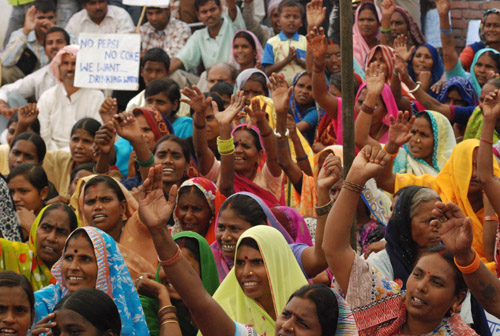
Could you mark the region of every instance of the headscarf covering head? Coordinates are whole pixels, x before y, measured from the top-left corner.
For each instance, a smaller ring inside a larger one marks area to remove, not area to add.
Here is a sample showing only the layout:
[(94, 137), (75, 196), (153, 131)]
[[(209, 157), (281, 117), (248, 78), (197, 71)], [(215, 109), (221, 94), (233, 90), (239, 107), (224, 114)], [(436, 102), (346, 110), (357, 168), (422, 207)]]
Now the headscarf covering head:
[(479, 99), (477, 94), (472, 84), (468, 79), (461, 77), (456, 76), (448, 79), (441, 90), (439, 95), (437, 98), (438, 102), (444, 103), (448, 97), (449, 91), (456, 88), (459, 92), (463, 100), (468, 103), (468, 106), (475, 106), (479, 105)]
[(170, 133), (164, 120), (161, 114), (157, 111), (151, 109), (145, 108), (137, 108), (133, 110), (133, 114), (137, 117), (139, 115), (143, 115), (155, 136), (155, 141), (158, 141), (161, 137)]
[(75, 58), (76, 61), (76, 59), (79, 48), (79, 46), (77, 45), (68, 45), (60, 49), (56, 55), (52, 60), (50, 64), (50, 68), (52, 73), (60, 83), (62, 80), (59, 68), (62, 62), (62, 59), (64, 55), (68, 54)]
[[(356, 10), (355, 14), (355, 18), (353, 28), (353, 56), (357, 63), (361, 65), (366, 63), (367, 56), (370, 51), (370, 47), (366, 42), (360, 31), (358, 26), (359, 20), (359, 16), (362, 10), (369, 9), (376, 12), (376, 19), (379, 24), (382, 16), (380, 10), (370, 1), (366, 1), (361, 4)], [(380, 41), (381, 35), (380, 30), (376, 36), (376, 40)]]
[[(113, 238), (96, 227), (84, 227), (78, 228), (72, 232), (66, 241), (64, 250), (66, 250), (68, 243), (75, 234), (85, 234), (90, 239), (95, 256), (97, 265), (97, 271), (96, 284), (95, 288), (102, 291), (112, 298), (119, 311), (122, 325), (121, 335), (149, 335), (142, 307), (132, 279), (126, 266), (124, 260), (116, 243)], [(62, 271), (63, 256), (52, 268), (52, 273), (58, 283), (54, 286), (46, 287), (35, 293), (36, 303), (35, 307), (38, 319), (49, 314), (58, 302), (69, 293), (68, 289), (64, 286), (64, 279)]]
[(313, 246), (312, 238), (306, 223), (304, 219), (296, 209), (290, 207), (284, 206), (278, 206), (270, 209), (280, 222), (282, 225), (284, 221), (288, 224), (283, 226), (288, 228), (288, 231), (295, 243), (301, 243), (305, 244), (309, 246)]
[(269, 16), (271, 16), (272, 11), (277, 8), (278, 8), (279, 4), (284, 0), (271, 0), (268, 5), (268, 9), (267, 14)]
[(401, 14), (406, 22), (408, 31), (414, 45), (419, 45), (425, 43), (425, 38), (423, 34), (414, 20), (410, 13), (405, 9), (399, 6), (395, 6), (395, 11)]
[(382, 54), (386, 68), (387, 77), (386, 78), (386, 83), (390, 85), (392, 77), (394, 70), (394, 51), (391, 47), (384, 45), (380, 44), (372, 48), (369, 53), (366, 59), (365, 67), (369, 66), (376, 52), (380, 50)]
[(240, 68), (240, 66), (236, 61), (234, 57), (234, 48), (235, 40), (238, 38), (242, 38), (246, 40), (247, 42), (247, 38), (242, 36), (243, 34), (242, 33), (248, 34), (253, 41), (254, 46), (252, 46), (255, 50), (256, 54), (255, 59), (256, 62), (261, 62), (264, 54), (264, 50), (259, 40), (255, 35), (255, 34), (250, 31), (246, 30), (238, 30), (235, 34), (232, 41), (230, 56), (229, 63), (238, 69)]
[[(240, 237), (236, 246), (235, 261), (243, 239), (249, 238), (256, 242), (263, 260), (269, 286), (275, 316), (279, 316), (286, 305), (290, 296), (298, 289), (308, 284), (292, 252), (282, 234), (276, 229), (263, 225), (259, 225), (246, 230)], [(251, 326), (260, 335), (274, 335), (275, 329), (275, 322), (269, 314), (255, 300), (245, 295), (239, 284), (234, 267), (229, 273), (216, 292), (213, 297), (233, 320)]]
[(253, 75), (258, 74), (263, 75), (259, 78), (261, 79), (265, 79), (265, 83), (264, 80), (257, 80), (262, 84), (263, 88), (263, 91), (268, 94), (265, 95), (270, 98), (270, 93), (267, 87), (267, 83), (269, 83), (269, 80), (266, 74), (262, 71), (256, 68), (251, 68), (243, 71), (237, 76), (235, 83), (234, 90), (234, 92), (235, 96), (238, 91), (243, 89), (243, 88), (247, 82)]
[(477, 80), (474, 70), (474, 68), (479, 58), (484, 54), (488, 52), (489, 52), (489, 56), (493, 58), (497, 68), (497, 72), (500, 71), (500, 54), (497, 50), (490, 48), (484, 48), (476, 52), (476, 53), (470, 68), (470, 80), (475, 90), (477, 95), (480, 96), (481, 92), (481, 88), (482, 88)]
[(500, 9), (494, 8), (493, 8), (484, 12), (479, 28), (479, 36), (482, 43), (486, 46), (487, 46), (486, 39), (484, 32), (484, 28), (485, 22), (487, 18), (490, 14), (493, 14), (500, 15)]
[(413, 66), (413, 60), (417, 51), (421, 47), (426, 47), (430, 53), (433, 60), (433, 64), (431, 70), (431, 86), (440, 80), (444, 72), (444, 67), (443, 62), (440, 55), (435, 47), (427, 43), (423, 43), (415, 47), (414, 51), (412, 53), (409, 61), (408, 62), (408, 73), (413, 80), (417, 81)]

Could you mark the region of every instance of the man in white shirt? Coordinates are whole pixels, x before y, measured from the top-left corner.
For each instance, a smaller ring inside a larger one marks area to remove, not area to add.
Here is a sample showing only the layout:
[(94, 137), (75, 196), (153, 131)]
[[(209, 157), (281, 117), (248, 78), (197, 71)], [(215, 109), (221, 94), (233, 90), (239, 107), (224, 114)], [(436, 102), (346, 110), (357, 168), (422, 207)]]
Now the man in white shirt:
[[(42, 68), (29, 75), (10, 84), (5, 85), (0, 88), (0, 115), (6, 116), (9, 119), (19, 106), (14, 106), (9, 100), (10, 95), (16, 95), (15, 100), (18, 101), (20, 96), (26, 99), (33, 96), (37, 102), (43, 92), (57, 84), (57, 80), (50, 70), (50, 66), (47, 65)], [(55, 57), (58, 51), (70, 43), (70, 37), (66, 31), (59, 27), (53, 27), (46, 31), (44, 42), (44, 51), (47, 57), (51, 60)], [(28, 102), (23, 102), (23, 105)]]
[(134, 25), (130, 16), (126, 10), (112, 5), (108, 5), (107, 0), (83, 0), (83, 9), (72, 16), (69, 21), (66, 27), (66, 31), (77, 39), (80, 33), (132, 33), (134, 30)]
[(58, 149), (69, 150), (69, 144), (71, 128), (79, 120), (85, 117), (90, 117), (102, 122), (99, 112), (99, 108), (104, 100), (104, 96), (101, 91), (92, 89), (80, 88), (74, 86), (74, 78), (78, 46), (70, 45), (60, 50), (50, 64), (51, 69), (58, 82), (55, 86), (44, 92), (40, 98), (38, 103), (40, 127), (40, 135), (44, 140), (48, 150), (54, 150)]

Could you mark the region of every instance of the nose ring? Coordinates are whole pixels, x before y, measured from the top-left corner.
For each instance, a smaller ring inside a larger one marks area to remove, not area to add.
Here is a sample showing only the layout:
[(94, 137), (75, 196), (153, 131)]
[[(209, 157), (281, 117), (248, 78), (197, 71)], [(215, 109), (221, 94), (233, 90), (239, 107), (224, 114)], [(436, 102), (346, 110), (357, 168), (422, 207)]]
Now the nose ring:
[(253, 275), (253, 272), (251, 271), (250, 270), (249, 275)]
[(421, 139), (419, 138), (418, 137), (416, 142), (418, 143), (421, 143)]

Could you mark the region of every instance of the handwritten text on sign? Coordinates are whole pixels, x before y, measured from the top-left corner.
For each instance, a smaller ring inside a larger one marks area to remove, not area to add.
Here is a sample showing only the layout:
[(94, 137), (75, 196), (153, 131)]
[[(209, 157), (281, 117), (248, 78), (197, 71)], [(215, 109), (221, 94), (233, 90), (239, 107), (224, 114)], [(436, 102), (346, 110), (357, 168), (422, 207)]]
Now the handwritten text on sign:
[(77, 56), (75, 79), (75, 86), (80, 87), (102, 89), (127, 90), (137, 90), (138, 86), (140, 57), (140, 34), (99, 34), (81, 33), (79, 36), (80, 49)]
[(167, 6), (170, 4), (170, 0), (123, 0), (123, 4), (127, 5), (140, 6), (147, 6), (151, 7), (158, 6)]

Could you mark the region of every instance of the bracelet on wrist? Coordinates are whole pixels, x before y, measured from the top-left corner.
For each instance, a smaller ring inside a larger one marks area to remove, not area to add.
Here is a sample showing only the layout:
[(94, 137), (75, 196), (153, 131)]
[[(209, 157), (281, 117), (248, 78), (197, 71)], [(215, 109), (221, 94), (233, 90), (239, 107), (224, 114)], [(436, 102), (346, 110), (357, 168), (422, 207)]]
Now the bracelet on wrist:
[(362, 192), (364, 189), (364, 187), (358, 184), (348, 181), (344, 180), (342, 188), (358, 193), (362, 193)]
[(412, 93), (413, 93), (419, 90), (421, 86), (421, 82), (419, 81), (417, 81), (416, 84), (416, 86), (412, 89), (407, 92)]
[(452, 27), (451, 29), (451, 25), (449, 29), (443, 29), (441, 28), (440, 30), (441, 34), (446, 35), (451, 35), (453, 32)]
[(178, 262), (182, 257), (182, 253), (179, 247), (177, 245), (177, 250), (175, 254), (170, 258), (166, 260), (161, 260), (158, 256), (158, 261), (160, 265), (165, 266), (171, 266)]
[(375, 110), (375, 107), (370, 107), (364, 103), (363, 103), (361, 107), (361, 111), (363, 111), (365, 113), (369, 114), (373, 114)]
[(480, 140), (481, 141), (491, 145), (493, 145), (493, 141), (486, 139), (481, 137)]
[(154, 155), (150, 150), (150, 158), (146, 161), (140, 161), (137, 157), (136, 160), (137, 164), (141, 167), (148, 167), (154, 164), (155, 158), (154, 159)]
[(162, 307), (158, 310), (158, 315), (161, 315), (162, 313), (162, 312), (166, 314), (169, 313), (176, 313), (176, 307), (173, 305), (166, 305)]
[(231, 154), (226, 154), (229, 153), (233, 154), (235, 149), (233, 136), (232, 136), (228, 139), (220, 139), (220, 135), (218, 138), (217, 136), (217, 148), (219, 153), (226, 153), (225, 155), (229, 155)]
[(382, 34), (390, 34), (392, 32), (392, 28), (390, 27), (385, 29), (384, 28), (380, 28), (382, 29), (380, 30)]
[(496, 216), (485, 216), (484, 219), (484, 221), (494, 221), (498, 222), (499, 220), (500, 219)]
[(283, 135), (280, 133), (275, 129), (274, 132), (275, 136), (279, 139), (283, 137), (288, 137), (290, 132), (289, 133), (289, 129), (287, 128), (284, 135)]
[(206, 122), (201, 125), (197, 125), (193, 120), (193, 125), (194, 125), (196, 129), (204, 129), (206, 126)]
[(328, 203), (322, 206), (319, 206), (315, 205), (315, 208), (316, 216), (319, 217), (326, 215), (329, 213), (334, 204), (332, 200), (331, 199)]
[(474, 259), (471, 264), (470, 264), (466, 266), (462, 266), (458, 264), (456, 258), (454, 258), (454, 261), (458, 269), (464, 274), (471, 274), (477, 271), (477, 270), (480, 266), (481, 262), (480, 258), (477, 252), (472, 248), (472, 251), (473, 249), (475, 255)]
[(398, 150), (396, 153), (389, 153), (386, 149), (387, 144), (383, 146), (383, 149), (386, 154), (387, 154), (392, 158), (390, 159), (395, 159), (397, 156), (399, 152), (399, 147)]
[(306, 154), (305, 156), (300, 158), (296, 158), (296, 162), (298, 163), (299, 162), (304, 161), (308, 159), (308, 155)]

